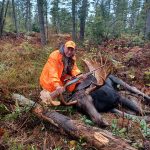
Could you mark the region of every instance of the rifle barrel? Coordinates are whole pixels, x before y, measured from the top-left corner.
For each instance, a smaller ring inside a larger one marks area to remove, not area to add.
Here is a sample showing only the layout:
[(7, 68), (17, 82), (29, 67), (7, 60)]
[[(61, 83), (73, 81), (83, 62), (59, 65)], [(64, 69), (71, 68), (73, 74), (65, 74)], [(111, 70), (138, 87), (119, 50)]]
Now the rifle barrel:
[[(80, 77), (77, 77), (78, 75), (71, 78), (70, 79), (67, 79), (70, 80), (68, 83), (65, 84), (65, 87), (69, 86), (70, 85), (77, 82), (80, 80)], [(103, 67), (104, 65), (97, 68), (89, 72), (85, 73), (86, 76), (93, 74), (93, 72)], [(66, 82), (67, 80), (65, 80)], [(80, 74), (79, 74), (80, 75)]]

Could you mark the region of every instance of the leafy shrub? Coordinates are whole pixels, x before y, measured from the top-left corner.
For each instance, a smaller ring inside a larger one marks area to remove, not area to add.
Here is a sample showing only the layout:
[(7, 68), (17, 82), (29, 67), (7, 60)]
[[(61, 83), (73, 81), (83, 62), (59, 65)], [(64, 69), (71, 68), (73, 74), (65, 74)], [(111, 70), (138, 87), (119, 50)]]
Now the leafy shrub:
[(33, 23), (32, 27), (32, 31), (36, 32), (40, 32), (40, 29), (38, 25), (39, 24)]
[(138, 46), (143, 46), (144, 45), (144, 41), (140, 36), (136, 36), (134, 37), (133, 37), (132, 41), (133, 45)]
[(125, 40), (130, 41), (128, 42), (129, 46), (143, 46), (144, 45), (144, 41), (143, 36), (139, 35), (140, 36), (136, 35), (124, 34), (123, 35), (122, 33), (121, 38), (127, 39)]
[(94, 124), (88, 117), (84, 115), (84, 117), (83, 115), (81, 120), (84, 121), (85, 124), (93, 126)]
[(150, 138), (150, 127), (149, 129), (148, 125), (144, 119), (143, 118), (140, 122), (140, 129), (142, 133), (145, 138)]

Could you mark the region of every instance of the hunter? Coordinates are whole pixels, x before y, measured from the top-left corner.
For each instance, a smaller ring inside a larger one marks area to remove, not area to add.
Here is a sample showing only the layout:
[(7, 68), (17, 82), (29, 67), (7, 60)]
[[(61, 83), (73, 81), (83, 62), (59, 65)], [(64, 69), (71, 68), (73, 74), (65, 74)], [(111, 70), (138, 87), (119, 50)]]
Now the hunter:
[[(64, 86), (66, 82), (64, 81), (67, 79), (71, 77), (77, 76), (77, 75), (81, 74), (81, 72), (77, 66), (76, 63), (76, 59), (75, 55), (76, 51), (76, 44), (72, 41), (68, 41), (58, 50), (53, 51), (50, 55), (44, 67), (40, 77), (40, 85), (41, 85), (43, 89), (40, 93), (40, 98), (41, 98), (43, 103), (50, 105), (56, 106), (60, 105), (60, 101), (50, 100), (51, 98), (50, 94), (54, 91), (59, 92), (57, 93), (62, 94), (65, 90), (70, 91), (68, 92), (73, 92), (75, 89), (76, 84), (74, 84), (70, 86), (66, 89), (65, 88)], [(87, 78), (83, 76), (83, 79)]]

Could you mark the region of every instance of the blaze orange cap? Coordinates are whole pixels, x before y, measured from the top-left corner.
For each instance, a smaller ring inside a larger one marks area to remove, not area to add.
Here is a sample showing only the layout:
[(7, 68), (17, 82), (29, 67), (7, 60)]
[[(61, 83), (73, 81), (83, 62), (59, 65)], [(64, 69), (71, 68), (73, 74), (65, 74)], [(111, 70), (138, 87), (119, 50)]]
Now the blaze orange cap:
[(75, 49), (76, 45), (73, 41), (69, 41), (65, 43), (66, 48), (67, 47), (70, 47), (74, 49)]

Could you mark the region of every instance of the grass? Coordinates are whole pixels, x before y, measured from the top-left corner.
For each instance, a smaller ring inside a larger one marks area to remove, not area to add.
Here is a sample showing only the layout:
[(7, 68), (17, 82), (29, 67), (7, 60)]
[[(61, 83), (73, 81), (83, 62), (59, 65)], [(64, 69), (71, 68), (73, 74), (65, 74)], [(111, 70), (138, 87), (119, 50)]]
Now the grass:
[(1, 89), (18, 90), (24, 88), (32, 89), (38, 87), (39, 85), (39, 77), (43, 67), (49, 55), (49, 54), (52, 50), (51, 48), (47, 47), (42, 48), (38, 48), (38, 49), (27, 42), (23, 42), (17, 47), (13, 47), (13, 45), (7, 45), (3, 46), (3, 51), (1, 48), (0, 59), (0, 75), (1, 73), (0, 80), (0, 87)]

